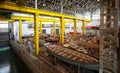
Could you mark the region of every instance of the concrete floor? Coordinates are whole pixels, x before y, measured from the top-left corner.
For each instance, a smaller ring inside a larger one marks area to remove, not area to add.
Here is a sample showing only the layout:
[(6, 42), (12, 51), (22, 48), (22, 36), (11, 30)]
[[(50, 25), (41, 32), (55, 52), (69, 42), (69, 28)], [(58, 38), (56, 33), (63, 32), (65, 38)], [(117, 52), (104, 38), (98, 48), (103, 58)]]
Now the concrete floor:
[(0, 51), (0, 73), (32, 73), (27, 67), (21, 60), (16, 53), (15, 53), (10, 49), (5, 51)]

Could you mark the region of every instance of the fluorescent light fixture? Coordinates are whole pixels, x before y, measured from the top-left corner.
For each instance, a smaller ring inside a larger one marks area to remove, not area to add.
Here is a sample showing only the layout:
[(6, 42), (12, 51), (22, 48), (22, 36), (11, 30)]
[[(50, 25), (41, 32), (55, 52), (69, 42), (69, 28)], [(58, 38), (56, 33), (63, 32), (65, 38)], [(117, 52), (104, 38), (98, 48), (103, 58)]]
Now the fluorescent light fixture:
[(100, 0), (96, 0), (98, 1)]

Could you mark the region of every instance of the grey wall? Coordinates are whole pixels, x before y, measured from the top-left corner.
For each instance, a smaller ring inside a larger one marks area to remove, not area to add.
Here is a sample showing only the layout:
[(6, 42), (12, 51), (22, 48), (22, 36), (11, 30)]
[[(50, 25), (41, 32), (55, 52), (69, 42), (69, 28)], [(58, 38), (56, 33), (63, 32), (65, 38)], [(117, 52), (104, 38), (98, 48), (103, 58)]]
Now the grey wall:
[[(7, 47), (9, 46), (9, 30), (8, 27), (6, 27), (6, 26), (8, 26), (8, 23), (0, 23), (0, 48)], [(4, 27), (5, 26), (5, 27)]]

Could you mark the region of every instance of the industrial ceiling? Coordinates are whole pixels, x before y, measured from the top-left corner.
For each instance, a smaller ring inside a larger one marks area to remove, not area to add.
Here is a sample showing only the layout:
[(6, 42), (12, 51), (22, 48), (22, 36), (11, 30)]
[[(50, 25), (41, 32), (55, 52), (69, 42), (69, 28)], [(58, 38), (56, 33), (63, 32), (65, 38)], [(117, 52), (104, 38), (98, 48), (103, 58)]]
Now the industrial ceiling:
[[(99, 7), (99, 2), (96, 0), (36, 0), (37, 2), (37, 7), (38, 9), (42, 9), (51, 11), (58, 12), (66, 14), (70, 14), (75, 15), (76, 13), (81, 14), (85, 14), (83, 13), (88, 12), (92, 13), (96, 11)], [(35, 8), (35, 0), (28, 0), (26, 4), (25, 3), (26, 6)]]
[(83, 14), (87, 12), (88, 12), (92, 13), (97, 11), (99, 8), (99, 4), (98, 0), (1, 0), (0, 2), (8, 1), (13, 2), (15, 2), (19, 5), (24, 5), (28, 7), (36, 8), (37, 6), (37, 9), (41, 9), (51, 11), (57, 12), (61, 13), (74, 15), (79, 14)]

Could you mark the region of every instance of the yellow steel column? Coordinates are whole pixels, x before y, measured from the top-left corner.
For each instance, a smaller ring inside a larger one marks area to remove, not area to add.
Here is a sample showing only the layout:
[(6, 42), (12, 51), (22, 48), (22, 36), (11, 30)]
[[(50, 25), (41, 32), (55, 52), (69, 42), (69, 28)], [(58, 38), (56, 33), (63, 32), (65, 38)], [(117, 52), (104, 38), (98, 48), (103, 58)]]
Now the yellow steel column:
[(42, 21), (40, 21), (40, 37), (42, 34)]
[(64, 27), (65, 29), (64, 17), (61, 17), (60, 20), (60, 43), (63, 44), (64, 44), (64, 29), (65, 31)]
[(86, 32), (85, 30), (87, 29), (85, 29), (86, 27), (86, 23), (83, 19), (82, 24), (82, 32), (84, 36)]
[(77, 19), (74, 19), (74, 41), (76, 39), (77, 31)]
[(53, 34), (53, 30), (51, 28), (50, 33), (52, 36)]
[(14, 38), (14, 24), (13, 23), (15, 22), (11, 22), (12, 24), (12, 31), (11, 29), (12, 34), (12, 38)]
[[(8, 20), (8, 24), (10, 21), (11, 25), (11, 32), (10, 33), (12, 34), (10, 35), (13, 40), (14, 34), (14, 26), (13, 22), (15, 21)], [(8, 25), (8, 27), (9, 27), (9, 26)]]
[(39, 35), (38, 32), (39, 34), (38, 27), (38, 20), (39, 14), (37, 13), (35, 13), (34, 18), (34, 38), (35, 50), (35, 55), (39, 55)]
[(19, 42), (22, 42), (22, 20), (19, 20)]
[(54, 35), (56, 35), (56, 22), (54, 20), (53, 24), (54, 22)]

